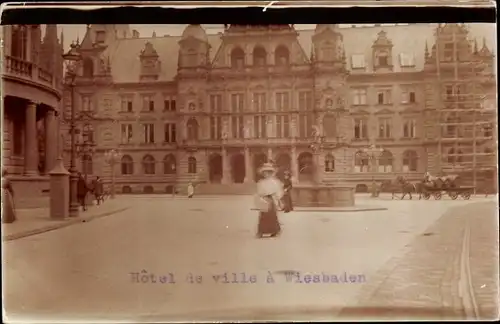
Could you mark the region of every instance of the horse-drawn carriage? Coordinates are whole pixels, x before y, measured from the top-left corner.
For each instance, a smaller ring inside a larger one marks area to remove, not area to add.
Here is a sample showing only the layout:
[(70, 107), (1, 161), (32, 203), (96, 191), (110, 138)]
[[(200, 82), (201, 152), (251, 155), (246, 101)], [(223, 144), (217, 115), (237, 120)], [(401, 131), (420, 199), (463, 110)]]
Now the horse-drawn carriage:
[(466, 200), (470, 199), (473, 193), (475, 188), (471, 186), (458, 186), (458, 175), (448, 175), (440, 177), (436, 177), (431, 175), (427, 172), (424, 177), (424, 179), (417, 190), (419, 193), (419, 197), (422, 197), (427, 200), (432, 196), (437, 200), (442, 199), (443, 193), (447, 193), (451, 199), (456, 200), (459, 196)]

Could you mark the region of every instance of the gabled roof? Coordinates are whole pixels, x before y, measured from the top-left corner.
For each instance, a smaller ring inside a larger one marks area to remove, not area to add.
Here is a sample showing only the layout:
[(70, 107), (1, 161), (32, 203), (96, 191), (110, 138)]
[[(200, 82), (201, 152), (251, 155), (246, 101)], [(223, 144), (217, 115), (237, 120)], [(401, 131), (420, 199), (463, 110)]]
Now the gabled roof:
[[(415, 65), (415, 71), (420, 71), (424, 67), (426, 43), (432, 46), (435, 42), (434, 34), (436, 26), (427, 24), (410, 24), (405, 26), (390, 26), (341, 28), (335, 29), (343, 35), (343, 41), (349, 70), (351, 66), (351, 56), (355, 54), (364, 54), (368, 73), (373, 71), (372, 61), (373, 57), (373, 44), (377, 39), (380, 32), (384, 31), (388, 40), (393, 44), (392, 49), (394, 72), (400, 72), (401, 68), (399, 64), (399, 54), (403, 53), (414, 57)], [(104, 57), (109, 56), (111, 61), (111, 67), (114, 83), (120, 83), (139, 82), (141, 64), (140, 55), (147, 42), (151, 43), (162, 63), (158, 81), (173, 81), (177, 72), (181, 36), (166, 36), (164, 37), (118, 39), (110, 43), (108, 47), (103, 53)], [(492, 51), (496, 53), (496, 41), (493, 24), (469, 24), (469, 40), (486, 38), (488, 46)], [(312, 49), (312, 39), (315, 29), (308, 30), (298, 30), (298, 42), (304, 54), (308, 57)], [(222, 43), (220, 34), (208, 34), (207, 38), (210, 45), (210, 59), (212, 63)], [(193, 26), (192, 30), (198, 29)]]

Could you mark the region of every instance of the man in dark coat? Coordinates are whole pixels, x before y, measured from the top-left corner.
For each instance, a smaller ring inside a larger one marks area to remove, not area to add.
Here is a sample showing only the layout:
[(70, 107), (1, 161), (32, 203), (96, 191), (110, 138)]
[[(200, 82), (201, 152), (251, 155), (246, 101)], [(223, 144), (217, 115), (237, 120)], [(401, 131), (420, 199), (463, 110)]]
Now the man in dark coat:
[(78, 173), (77, 192), (77, 198), (84, 211), (88, 210), (87, 209), (85, 199), (87, 194), (89, 190), (89, 188), (85, 179), (81, 173)]
[(93, 193), (97, 202), (98, 205), (100, 205), (101, 200), (102, 202), (104, 201), (103, 197), (104, 191), (102, 180), (98, 175), (93, 181), (92, 183)]
[(293, 187), (292, 185), (291, 176), (289, 171), (285, 171), (284, 174), (283, 184), (284, 194), (282, 198), (282, 200), (284, 207), (283, 209), (285, 213), (287, 213), (291, 211), (293, 211), (293, 205), (291, 195), (291, 191)]

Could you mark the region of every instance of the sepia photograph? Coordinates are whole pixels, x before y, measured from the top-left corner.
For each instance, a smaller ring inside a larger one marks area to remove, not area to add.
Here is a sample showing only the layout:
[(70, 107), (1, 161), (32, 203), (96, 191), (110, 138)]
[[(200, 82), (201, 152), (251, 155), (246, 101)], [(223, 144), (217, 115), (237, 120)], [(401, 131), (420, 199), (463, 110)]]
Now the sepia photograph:
[(210, 321), (469, 320), (499, 320), (497, 126), (496, 23), (396, 23), (388, 24), (279, 24), (273, 25), (217, 24), (175, 24), (2, 25), (2, 233), (3, 319), (5, 323)]

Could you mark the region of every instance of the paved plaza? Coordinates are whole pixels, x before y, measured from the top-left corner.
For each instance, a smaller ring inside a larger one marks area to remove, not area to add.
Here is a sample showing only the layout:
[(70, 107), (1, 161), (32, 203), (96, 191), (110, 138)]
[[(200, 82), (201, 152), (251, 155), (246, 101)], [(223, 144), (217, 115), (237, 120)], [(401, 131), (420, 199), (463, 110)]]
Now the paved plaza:
[[(363, 195), (356, 198), (359, 204), (382, 206), (388, 209), (364, 212), (323, 212), (301, 211), (279, 215), (284, 230), (280, 238), (256, 240), (257, 212), (251, 210), (253, 197), (239, 196), (186, 198), (157, 195), (127, 197), (128, 209), (108, 216), (43, 233), (4, 242), (4, 289), (6, 320), (10, 322), (33, 319), (85, 321), (118, 319), (132, 321), (207, 320), (335, 320), (365, 315), (419, 319), (422, 315), (422, 307), (442, 310), (428, 315), (432, 317), (468, 316), (472, 307), (476, 317), (495, 318), (497, 287), (495, 260), (498, 256), (498, 230), (496, 197), (475, 197), (469, 201), (445, 199), (441, 201), (393, 200), (385, 196), (375, 200)], [(462, 269), (469, 269), (469, 286), (475, 293), (464, 299)], [(397, 306), (401, 313), (372, 314), (369, 309)], [(464, 253), (464, 235), (467, 239), (468, 265), (458, 260)], [(454, 310), (443, 316), (442, 309)], [(299, 284), (296, 272), (301, 273)]]

